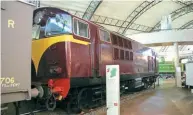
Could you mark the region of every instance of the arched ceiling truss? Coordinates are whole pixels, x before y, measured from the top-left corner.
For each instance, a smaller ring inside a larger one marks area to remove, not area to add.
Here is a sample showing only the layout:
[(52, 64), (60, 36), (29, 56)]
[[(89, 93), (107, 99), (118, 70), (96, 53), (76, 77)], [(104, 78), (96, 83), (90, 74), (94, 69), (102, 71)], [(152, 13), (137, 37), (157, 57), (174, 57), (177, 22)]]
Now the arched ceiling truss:
[[(130, 13), (125, 20), (124, 19), (113, 18), (105, 16), (95, 14), (96, 9), (98, 10), (100, 6), (101, 2), (103, 4), (105, 2), (102, 2), (104, 0), (92, 0), (88, 2), (88, 6), (84, 8), (86, 9), (81, 11), (75, 9), (71, 9), (67, 7), (63, 8), (62, 5), (62, 4), (59, 6), (53, 6), (56, 4), (50, 4), (49, 6), (57, 7), (66, 11), (74, 15), (84, 19), (89, 20), (97, 24), (99, 24), (103, 26), (107, 25), (108, 27), (117, 28), (113, 30), (116, 31), (121, 34), (126, 34), (126, 32), (132, 30), (142, 32), (149, 32), (157, 30), (159, 30), (160, 26), (160, 21), (153, 27), (146, 25), (140, 24), (135, 22), (143, 14), (154, 6), (161, 2), (162, 2), (162, 0), (146, 1), (141, 2), (138, 6), (136, 6), (135, 10)], [(178, 0), (176, 1), (172, 1), (175, 2), (183, 6), (185, 6), (176, 10), (169, 14), (172, 16), (172, 20), (178, 19), (179, 18), (191, 12), (193, 12), (193, 4), (193, 0), (191, 1), (182, 1)], [(190, 23), (185, 24), (182, 29), (186, 26), (187, 28)], [(40, 4), (42, 5), (40, 6), (46, 6), (44, 5)]]
[[(97, 15), (93, 15), (92, 21), (95, 23), (100, 24), (112, 26), (114, 26), (124, 29), (126, 28), (128, 23), (130, 22), (122, 20), (121, 20), (108, 17)], [(152, 27), (147, 26), (134, 23), (131, 23), (133, 24), (129, 27), (128, 28), (132, 30), (135, 30), (143, 32), (147, 32), (147, 31), (152, 29)]]
[(92, 0), (90, 3), (90, 4), (86, 10), (82, 18), (86, 20), (90, 20), (95, 12), (99, 5), (101, 4), (102, 0)]
[[(118, 30), (118, 33), (125, 34), (128, 28), (130, 28), (130, 27), (134, 21), (142, 15), (142, 14), (155, 5), (161, 2), (162, 1), (158, 1), (154, 0), (156, 1), (145, 1), (141, 3), (143, 4), (141, 4), (127, 17), (124, 22)], [(127, 25), (126, 28), (122, 28), (123, 25)], [(127, 23), (129, 24), (124, 24)]]
[(187, 1), (183, 0), (185, 1), (179, 0), (175, 0), (177, 1), (173, 1), (175, 2), (182, 5), (186, 5), (185, 6), (193, 3), (193, 1), (191, 0)]
[(192, 25), (193, 27), (193, 20), (190, 21), (186, 23), (182, 26), (181, 25), (180, 29), (189, 28), (190, 26), (190, 29)]
[[(126, 27), (129, 22), (122, 20), (117, 19), (104, 16), (96, 15), (94, 13), (97, 8), (101, 3), (103, 1), (98, 2), (95, 0), (91, 1), (93, 3), (90, 3), (90, 4), (85, 12), (78, 11), (70, 9), (59, 7), (57, 5), (57, 7), (66, 11), (80, 18), (83, 18), (89, 20), (92, 18), (92, 20), (91, 21), (97, 24), (100, 24), (112, 26), (123, 28), (127, 28)], [(133, 23), (132, 24), (130, 28), (129, 26), (129, 29), (138, 31), (142, 32), (146, 32), (151, 30), (153, 28), (151, 27), (139, 24)], [(48, 6), (46, 5), (41, 3), (41, 7), (44, 6)], [(92, 10), (92, 11), (90, 10), (91, 8)]]

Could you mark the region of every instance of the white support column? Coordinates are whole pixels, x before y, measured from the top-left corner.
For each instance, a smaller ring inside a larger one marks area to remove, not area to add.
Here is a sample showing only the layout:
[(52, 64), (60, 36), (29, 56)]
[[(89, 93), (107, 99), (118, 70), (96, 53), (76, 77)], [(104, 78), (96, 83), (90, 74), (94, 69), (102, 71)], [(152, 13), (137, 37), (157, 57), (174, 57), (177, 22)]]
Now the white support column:
[(175, 60), (174, 61), (175, 63), (176, 74), (175, 72), (176, 85), (177, 87), (181, 87), (181, 69), (179, 65), (179, 56), (178, 43), (176, 43), (178, 42), (174, 43), (174, 50), (175, 56), (174, 54), (175, 58), (174, 56)]

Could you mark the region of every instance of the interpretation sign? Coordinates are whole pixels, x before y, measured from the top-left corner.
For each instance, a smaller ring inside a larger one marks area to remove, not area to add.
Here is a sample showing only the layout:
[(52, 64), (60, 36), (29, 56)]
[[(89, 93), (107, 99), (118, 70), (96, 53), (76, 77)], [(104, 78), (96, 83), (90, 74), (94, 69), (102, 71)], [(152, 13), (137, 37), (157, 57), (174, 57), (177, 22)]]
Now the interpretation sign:
[(120, 78), (119, 65), (107, 65), (106, 68), (106, 101), (107, 111), (107, 115), (120, 115)]

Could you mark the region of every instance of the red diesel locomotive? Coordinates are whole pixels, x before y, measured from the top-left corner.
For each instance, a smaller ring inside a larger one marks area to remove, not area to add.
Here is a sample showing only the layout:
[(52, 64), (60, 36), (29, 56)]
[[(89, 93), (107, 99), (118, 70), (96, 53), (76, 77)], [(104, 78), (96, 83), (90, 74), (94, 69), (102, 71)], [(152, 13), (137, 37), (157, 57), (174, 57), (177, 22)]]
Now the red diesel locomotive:
[(152, 85), (155, 81), (155, 79), (158, 74), (158, 66), (156, 54), (153, 50), (133, 40), (111, 31), (89, 21), (83, 20), (60, 9), (51, 7), (45, 7), (43, 8), (39, 8), (34, 11), (33, 20), (32, 60), (32, 86), (41, 89), (40, 96), (38, 97), (43, 97), (43, 95), (51, 95), (52, 99), (48, 99), (47, 107), (52, 110), (56, 107), (51, 101), (62, 100), (63, 105), (67, 105), (68, 111), (75, 111), (91, 108), (105, 101), (105, 71), (106, 65), (120, 65), (120, 89), (121, 93), (140, 87), (147, 87)]

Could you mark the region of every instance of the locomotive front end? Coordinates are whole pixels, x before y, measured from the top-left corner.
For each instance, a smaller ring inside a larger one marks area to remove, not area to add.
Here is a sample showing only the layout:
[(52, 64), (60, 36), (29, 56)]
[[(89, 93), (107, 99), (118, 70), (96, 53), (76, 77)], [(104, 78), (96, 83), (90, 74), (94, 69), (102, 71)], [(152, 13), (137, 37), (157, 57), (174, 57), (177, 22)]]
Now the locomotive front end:
[(59, 9), (48, 7), (44, 7), (46, 8), (39, 8), (34, 11), (33, 20), (33, 29), (32, 38), (33, 36), (32, 45), (32, 81), (35, 87), (41, 87), (43, 93), (40, 93), (48, 98), (50, 95), (54, 95), (55, 100), (60, 100), (66, 97), (68, 94), (70, 87), (70, 78), (71, 74), (70, 69), (71, 65), (70, 60), (70, 56), (69, 41), (73, 41), (72, 28), (72, 18), (70, 14)]

